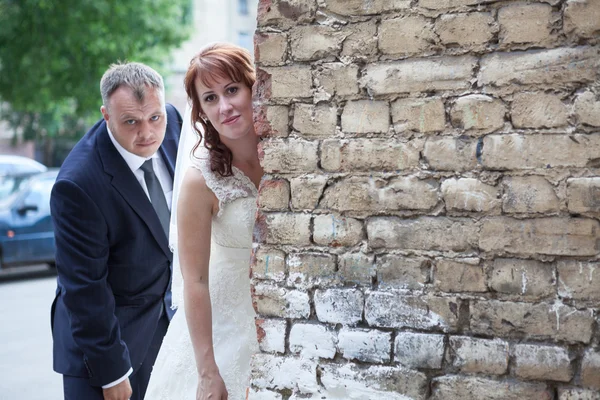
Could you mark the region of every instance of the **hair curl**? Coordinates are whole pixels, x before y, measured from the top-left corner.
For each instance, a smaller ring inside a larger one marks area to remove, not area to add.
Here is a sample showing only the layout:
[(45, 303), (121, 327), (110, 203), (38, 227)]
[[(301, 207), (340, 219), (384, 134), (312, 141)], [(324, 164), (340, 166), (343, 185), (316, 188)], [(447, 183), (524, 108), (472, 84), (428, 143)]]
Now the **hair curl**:
[(203, 134), (196, 126), (197, 122), (204, 128), (204, 145), (209, 151), (211, 170), (216, 172), (223, 176), (232, 176), (232, 152), (220, 139), (218, 132), (207, 118), (206, 122), (200, 117), (203, 113), (200, 102), (200, 97), (195, 84), (198, 78), (204, 86), (209, 86), (219, 79), (230, 79), (235, 82), (241, 82), (251, 89), (256, 79), (255, 72), (250, 53), (245, 49), (228, 43), (216, 43), (207, 46), (191, 59), (184, 81), (184, 86), (192, 107), (191, 118), (192, 126), (200, 138), (194, 147), (193, 152), (197, 149), (203, 139)]

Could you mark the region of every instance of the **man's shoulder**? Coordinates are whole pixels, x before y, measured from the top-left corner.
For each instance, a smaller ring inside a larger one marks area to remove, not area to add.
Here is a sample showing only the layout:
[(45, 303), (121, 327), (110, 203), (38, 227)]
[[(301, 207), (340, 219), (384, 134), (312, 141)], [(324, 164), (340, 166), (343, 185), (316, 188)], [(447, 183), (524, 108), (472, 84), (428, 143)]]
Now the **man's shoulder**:
[(166, 103), (166, 107), (167, 117), (168, 124), (176, 124), (180, 126), (181, 126), (182, 122), (182, 118), (181, 115), (175, 106), (169, 103)]
[(97, 179), (96, 171), (102, 171), (102, 165), (97, 148), (97, 135), (101, 134), (106, 131), (105, 125), (101, 124), (102, 120), (97, 122), (79, 141), (70, 152), (61, 166), (57, 181), (62, 179), (71, 181), (80, 186), (84, 186), (88, 182)]

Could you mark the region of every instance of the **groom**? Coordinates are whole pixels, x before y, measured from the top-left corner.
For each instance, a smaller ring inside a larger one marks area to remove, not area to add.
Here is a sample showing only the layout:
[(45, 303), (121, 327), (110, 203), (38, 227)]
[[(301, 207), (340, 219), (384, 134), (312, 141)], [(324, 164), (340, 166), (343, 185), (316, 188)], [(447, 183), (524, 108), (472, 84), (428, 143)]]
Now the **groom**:
[(182, 120), (175, 107), (165, 104), (163, 80), (159, 74), (148, 66), (138, 63), (114, 64), (104, 73), (100, 86), (103, 103), (101, 110), (103, 116), (77, 144), (64, 162), (52, 191), (51, 208), (56, 240), (57, 290), (51, 313), (54, 361), (54, 371), (63, 374), (64, 398), (77, 400), (143, 400), (152, 367), (173, 312), (170, 308), (170, 287), (172, 254), (168, 245), (168, 236), (174, 168)]

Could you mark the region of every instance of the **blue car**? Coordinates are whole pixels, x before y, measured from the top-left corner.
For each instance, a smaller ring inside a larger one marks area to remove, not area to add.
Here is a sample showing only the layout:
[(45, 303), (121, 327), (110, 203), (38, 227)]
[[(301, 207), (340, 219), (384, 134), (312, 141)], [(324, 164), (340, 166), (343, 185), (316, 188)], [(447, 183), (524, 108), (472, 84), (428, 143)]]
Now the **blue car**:
[(50, 196), (52, 187), (58, 174), (58, 170), (51, 170), (37, 174), (30, 178), (23, 187), (0, 202), (0, 268), (29, 264), (44, 263), (55, 266), (55, 244), (52, 220), (50, 216)]

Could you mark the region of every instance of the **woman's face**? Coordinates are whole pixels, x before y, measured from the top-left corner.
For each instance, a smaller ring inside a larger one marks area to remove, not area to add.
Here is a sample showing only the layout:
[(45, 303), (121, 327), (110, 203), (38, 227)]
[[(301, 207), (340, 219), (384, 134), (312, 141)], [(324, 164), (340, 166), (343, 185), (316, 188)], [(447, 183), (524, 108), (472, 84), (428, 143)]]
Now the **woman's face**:
[(209, 86), (205, 86), (200, 79), (196, 79), (195, 85), (200, 98), (200, 104), (205, 117), (210, 121), (222, 138), (233, 140), (243, 137), (250, 133), (254, 134), (252, 103), (252, 94), (251, 89), (241, 82), (235, 82), (228, 78), (219, 78)]

